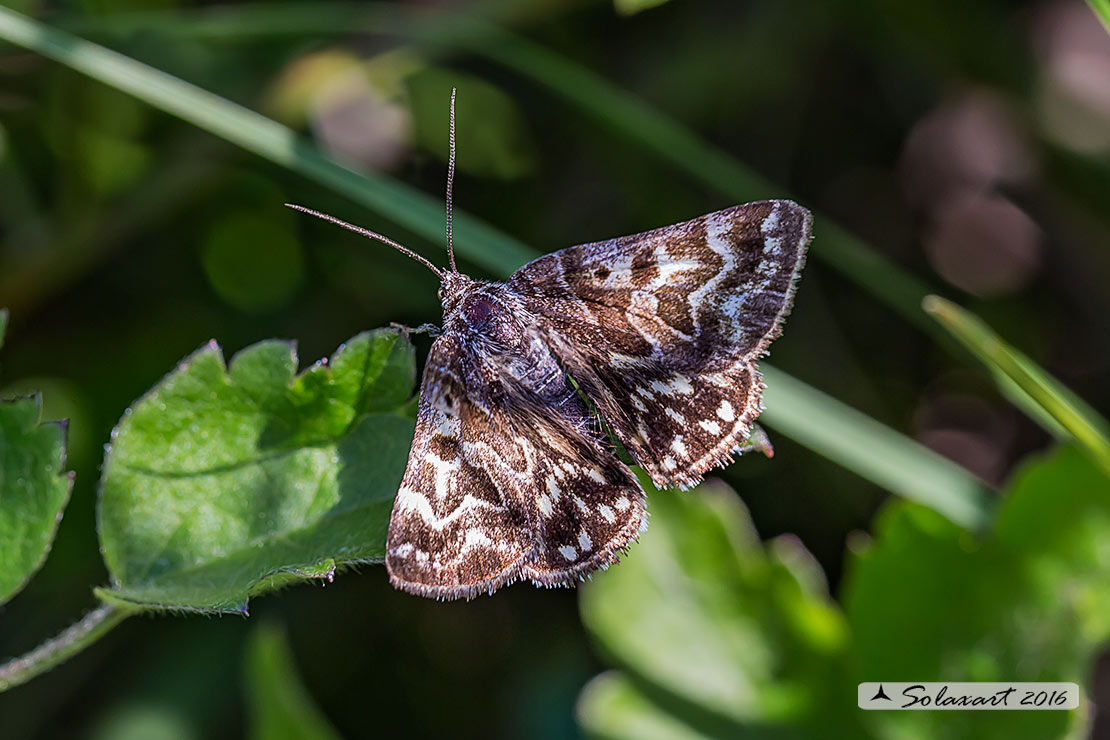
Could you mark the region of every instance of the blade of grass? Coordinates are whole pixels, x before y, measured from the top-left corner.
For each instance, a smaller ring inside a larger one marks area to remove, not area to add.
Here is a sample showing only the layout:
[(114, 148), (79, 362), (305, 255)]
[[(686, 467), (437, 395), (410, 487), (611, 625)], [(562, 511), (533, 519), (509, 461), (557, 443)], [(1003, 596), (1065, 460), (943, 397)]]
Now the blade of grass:
[[(466, 50), (542, 84), (579, 111), (736, 202), (790, 196), (720, 149), (707, 143), (688, 128), (571, 60), (491, 23), (458, 13), (432, 13), (379, 3), (294, 4), (219, 8), (186, 14), (169, 11), (135, 12), (77, 21), (75, 28), (120, 33), (143, 29), (179, 36), (190, 35), (211, 38), (239, 38), (263, 35), (348, 34), (353, 31), (397, 35), (440, 50)], [(874, 249), (818, 214), (812, 252), (924, 331), (935, 334), (937, 327), (919, 312), (920, 302), (931, 289), (917, 278), (901, 270)]]
[(1101, 21), (1105, 29), (1110, 33), (1110, 0), (1087, 0), (1088, 4), (1096, 15)]
[(937, 296), (928, 296), (923, 303), (923, 308), (989, 368), (1013, 402), (1052, 433), (1059, 435), (1062, 431), (1090, 454), (1101, 465), (1110, 473), (1110, 425), (1084, 402), (1025, 355), (1005, 343), (992, 329), (976, 316), (953, 303)]
[[(0, 7), (0, 37), (35, 51), (136, 97), (274, 162), (305, 175), (369, 207), (389, 212), (391, 218), (417, 233), (438, 240), (443, 216), (437, 201), (387, 177), (359, 175), (328, 160), (280, 124), (211, 93), (106, 48), (47, 27), (9, 9)], [(782, 425), (783, 432), (856, 473), (896, 493), (921, 501), (964, 526), (975, 527), (985, 519), (987, 508), (985, 489), (974, 477), (897, 432), (835, 402), (790, 376), (770, 371), (778, 390), (770, 392), (775, 404), (783, 406), (767, 420)], [(536, 252), (473, 217), (456, 210), (456, 224), (466, 223), (466, 252), (469, 258), (503, 276), (521, 263), (537, 256)], [(813, 405), (823, 410), (837, 432), (818, 434), (804, 428), (812, 425)], [(879, 465), (866, 454), (870, 450), (892, 450), (900, 464), (892, 466)], [(952, 498), (965, 500), (962, 507), (953, 503)], [(463, 243), (459, 231), (456, 245)]]
[(894, 432), (877, 421), (785, 373), (764, 364), (762, 368), (767, 386), (764, 397), (766, 408), (759, 420), (803, 445), (888, 490), (908, 499), (930, 507), (966, 529), (980, 529), (989, 522), (991, 506), (988, 498), (984, 496), (985, 486), (956, 464), (907, 437)]
[[(443, 244), (443, 207), (440, 201), (385, 176), (366, 172), (357, 173), (325, 157), (310, 144), (283, 125), (203, 89), (109, 49), (46, 26), (8, 8), (0, 7), (0, 38), (32, 50), (142, 100), (264, 158), (296, 172), (388, 217), (393, 221), (436, 244)], [(487, 270), (500, 271), (507, 265), (516, 267), (535, 256), (529, 249), (462, 211), (455, 217), (455, 244), (460, 253)]]

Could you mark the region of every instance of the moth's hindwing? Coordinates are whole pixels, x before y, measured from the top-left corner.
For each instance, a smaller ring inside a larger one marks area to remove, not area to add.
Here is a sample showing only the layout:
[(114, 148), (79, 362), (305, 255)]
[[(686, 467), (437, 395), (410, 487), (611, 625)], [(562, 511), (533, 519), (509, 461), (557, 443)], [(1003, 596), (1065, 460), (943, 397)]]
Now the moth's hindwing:
[(628, 449), (659, 486), (696, 484), (709, 468), (727, 463), (748, 437), (761, 407), (762, 380), (756, 362), (776, 336), (790, 307), (811, 234), (810, 212), (789, 201), (763, 201), (735, 207), (680, 224), (633, 236), (573, 247), (543, 257), (521, 268), (507, 283), (534, 314), (551, 347)]
[(532, 484), (537, 520), (537, 549), (535, 558), (525, 566), (525, 575), (540, 586), (571, 585), (593, 571), (613, 563), (646, 525), (645, 500), (642, 490), (630, 470), (596, 438), (575, 432), (568, 435), (566, 425), (553, 425), (538, 416), (532, 422), (534, 432), (524, 437), (537, 453), (537, 475)]

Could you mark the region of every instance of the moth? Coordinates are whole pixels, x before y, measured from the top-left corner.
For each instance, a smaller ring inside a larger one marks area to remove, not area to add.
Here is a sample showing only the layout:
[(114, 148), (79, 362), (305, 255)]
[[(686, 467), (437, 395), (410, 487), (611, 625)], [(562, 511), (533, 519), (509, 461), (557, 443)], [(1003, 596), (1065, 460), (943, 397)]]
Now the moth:
[(383, 242), (422, 262), (438, 276), (444, 323), (431, 348), (421, 382), (415, 436), (389, 524), (385, 562), (392, 585), (411, 593), (443, 600), (474, 597), (522, 579), (544, 587), (568, 586), (615, 562), (646, 527), (646, 499), (640, 484), (609, 443), (604, 423), (657, 487), (693, 487), (711, 467), (727, 465), (738, 451), (770, 447), (753, 432), (764, 386), (756, 363), (777, 336), (790, 309), (811, 236), (811, 213), (788, 199), (744, 204), (645, 233), (571, 247), (539, 258), (519, 269), (504, 283), (473, 279), (456, 270), (451, 234), (451, 191), (454, 169), (454, 97), (452, 93), (447, 232), (450, 269), (442, 269), (386, 237), (301, 206), (292, 207)]

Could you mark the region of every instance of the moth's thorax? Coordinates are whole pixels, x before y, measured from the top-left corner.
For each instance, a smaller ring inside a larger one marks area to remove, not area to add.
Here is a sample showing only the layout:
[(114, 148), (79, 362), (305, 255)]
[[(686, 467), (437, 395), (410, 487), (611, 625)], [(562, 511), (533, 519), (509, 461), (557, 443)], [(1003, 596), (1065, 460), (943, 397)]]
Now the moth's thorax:
[(455, 333), (472, 341), (483, 345), (490, 351), (510, 351), (519, 349), (526, 340), (527, 326), (524, 320), (526, 312), (517, 297), (505, 286), (500, 284), (474, 280), (464, 275), (448, 274), (443, 281), (442, 302), (444, 313), (444, 331)]

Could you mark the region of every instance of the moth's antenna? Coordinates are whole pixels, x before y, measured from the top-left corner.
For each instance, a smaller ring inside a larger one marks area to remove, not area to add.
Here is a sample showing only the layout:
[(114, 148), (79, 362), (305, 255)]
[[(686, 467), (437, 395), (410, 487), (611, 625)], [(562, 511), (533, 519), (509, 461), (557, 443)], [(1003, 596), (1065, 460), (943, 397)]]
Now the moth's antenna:
[(287, 207), (335, 224), (343, 228), (383, 243), (394, 248), (412, 258), (422, 263), (436, 274), (442, 282), (445, 276), (443, 272), (424, 257), (388, 238), (375, 232), (349, 223), (332, 216), (296, 204), (286, 203)]
[(446, 193), (446, 234), (451, 270), (458, 275), (453, 248), (452, 230), (453, 212), (452, 194), (456, 155), (455, 118), (455, 107), (456, 89), (452, 88), (450, 109), (449, 150), (449, 166)]

